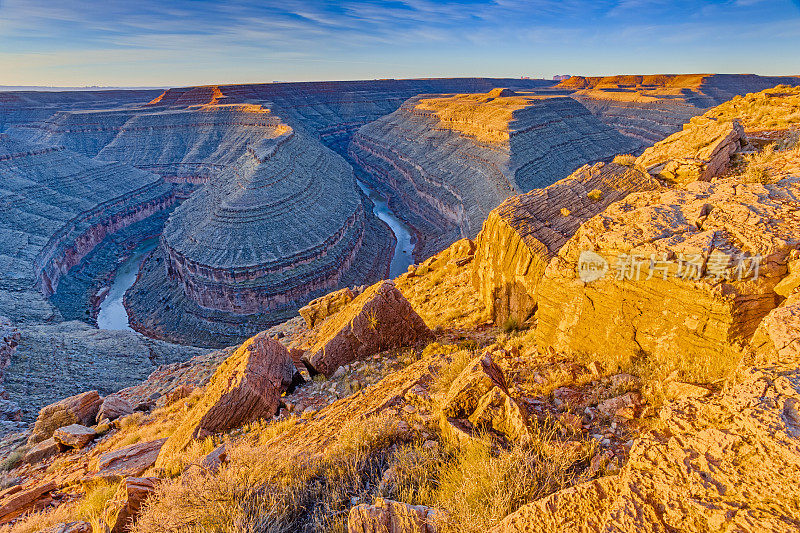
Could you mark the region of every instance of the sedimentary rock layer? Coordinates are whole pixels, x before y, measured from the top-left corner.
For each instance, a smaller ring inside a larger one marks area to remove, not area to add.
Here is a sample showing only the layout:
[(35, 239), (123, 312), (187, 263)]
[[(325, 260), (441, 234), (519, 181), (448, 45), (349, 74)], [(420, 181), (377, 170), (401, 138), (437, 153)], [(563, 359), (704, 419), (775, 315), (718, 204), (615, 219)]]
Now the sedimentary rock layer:
[(519, 324), (529, 319), (536, 309), (540, 282), (549, 261), (578, 229), (581, 224), (613, 203), (634, 192), (661, 189), (659, 183), (641, 171), (614, 163), (599, 163), (592, 166), (584, 166), (569, 177), (545, 188), (532, 191), (526, 194), (509, 198), (489, 215), (478, 237), (473, 270), (473, 282), (487, 308), (498, 324), (510, 319)]
[[(46, 148), (29, 145), (2, 135), (0, 139), (0, 189), (3, 195), (4, 207), (0, 221), (0, 255), (5, 273), (0, 290), (26, 289), (33, 281), (45, 296), (51, 295), (57, 287), (60, 276), (74, 266), (107, 235), (171, 205), (174, 201), (172, 188), (154, 175), (122, 164), (94, 161), (60, 148)], [(18, 320), (21, 315), (12, 313)]]
[(560, 83), (558, 89), (573, 91), (570, 96), (579, 101), (607, 124), (624, 134), (650, 144), (658, 141), (678, 131), (692, 117), (702, 114), (706, 109), (720, 104), (736, 96), (759, 91), (781, 84), (800, 85), (800, 77), (766, 77), (751, 75), (668, 75), (585, 77), (575, 76)]
[[(667, 360), (676, 353), (711, 364), (722, 349), (735, 349), (747, 342), (762, 318), (775, 307), (780, 298), (772, 289), (787, 275), (790, 252), (800, 246), (799, 224), (800, 180), (796, 178), (773, 185), (743, 184), (734, 179), (720, 180), (714, 183), (694, 182), (681, 189), (632, 194), (584, 224), (548, 265), (538, 289), (537, 342), (568, 353), (596, 353), (626, 361), (645, 355), (654, 361)], [(608, 268), (606, 275), (588, 279), (578, 277), (588, 249)]]
[[(0, 272), (0, 314), (13, 318), (20, 332), (19, 345), (6, 372), (6, 382), (10, 397), (22, 405), (26, 419), (36, 414), (39, 407), (61, 397), (92, 388), (109, 392), (145, 376), (159, 364), (182, 359), (195, 351), (144, 339), (129, 332), (100, 332), (82, 323), (66, 322), (60, 312), (47, 298), (57, 287), (62, 276), (90, 253), (109, 233), (121, 230), (169, 206), (175, 201), (172, 188), (157, 176), (123, 164), (95, 161), (61, 148), (34, 146), (0, 135)], [(93, 372), (87, 370), (87, 365), (96, 365)]]
[(232, 170), (221, 175), (212, 186), (202, 188), (175, 210), (165, 228), (162, 241), (167, 254), (167, 269), (170, 276), (178, 280), (189, 297), (203, 307), (240, 314), (266, 312), (301, 300), (311, 291), (334, 288), (339, 282), (342, 272), (348, 269), (363, 240), (367, 220), (350, 168), (343, 160), (308, 137), (283, 124), (275, 123), (272, 137), (252, 146)]
[(360, 129), (354, 137), (350, 147), (350, 157), (371, 174), (370, 180), (391, 193), (393, 202), (416, 229), (424, 244), (417, 253), (424, 256), (437, 251), (461, 237), (474, 237), (488, 213), (508, 196), (551, 184), (555, 177), (567, 175), (585, 162), (605, 159), (618, 152), (633, 151), (638, 144), (604, 125), (573, 99), (562, 97), (543, 97), (499, 89), (485, 94), (411, 98), (397, 111)]

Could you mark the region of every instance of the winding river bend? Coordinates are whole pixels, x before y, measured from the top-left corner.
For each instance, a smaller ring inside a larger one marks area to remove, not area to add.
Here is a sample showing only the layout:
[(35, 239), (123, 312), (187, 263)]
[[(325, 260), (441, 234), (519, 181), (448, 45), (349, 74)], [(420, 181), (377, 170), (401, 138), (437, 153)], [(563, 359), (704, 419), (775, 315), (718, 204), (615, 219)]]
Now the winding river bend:
[[(136, 248), (128, 259), (121, 264), (117, 271), (107, 294), (101, 303), (97, 319), (97, 324), (100, 329), (133, 331), (129, 324), (128, 315), (123, 303), (124, 294), (135, 282), (140, 266), (145, 256), (157, 247), (159, 238), (152, 238), (144, 241)], [(390, 277), (393, 278), (407, 271), (409, 265), (414, 264), (413, 253), (414, 246), (408, 226), (395, 215), (389, 207), (387, 199), (359, 180), (358, 185), (374, 204), (373, 211), (375, 215), (389, 225), (397, 240), (390, 267)]]
[(359, 186), (374, 204), (373, 211), (375, 215), (389, 226), (397, 239), (397, 243), (394, 252), (390, 266), (390, 278), (394, 278), (407, 271), (408, 267), (414, 263), (413, 254), (414, 247), (411, 234), (407, 225), (392, 212), (388, 205), (388, 200), (378, 192), (372, 189), (362, 181), (357, 180)]
[(155, 249), (158, 243), (158, 238), (152, 238), (144, 241), (136, 247), (130, 257), (120, 265), (117, 271), (107, 294), (101, 303), (97, 319), (97, 324), (100, 329), (134, 331), (129, 324), (128, 315), (123, 303), (124, 294), (135, 282), (140, 266), (145, 256)]

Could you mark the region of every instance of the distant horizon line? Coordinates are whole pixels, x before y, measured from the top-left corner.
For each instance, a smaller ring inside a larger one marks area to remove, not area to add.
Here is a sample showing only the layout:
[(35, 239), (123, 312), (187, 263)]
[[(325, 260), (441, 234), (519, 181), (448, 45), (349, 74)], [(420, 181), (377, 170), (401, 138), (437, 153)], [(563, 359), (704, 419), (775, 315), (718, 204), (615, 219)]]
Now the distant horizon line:
[(418, 80), (471, 78), (520, 80), (559, 81), (556, 77), (567, 76), (573, 77), (598, 78), (621, 76), (645, 76), (662, 75), (666, 76), (689, 75), (702, 75), (706, 76), (719, 75), (752, 75), (762, 77), (800, 77), (800, 74), (757, 74), (750, 72), (733, 72), (729, 73), (721, 72), (678, 72), (666, 73), (661, 72), (657, 73), (638, 73), (589, 75), (577, 74), (565, 74), (546, 77), (519, 76), (515, 77), (501, 76), (430, 76), (399, 78), (363, 78), (341, 79), (297, 80), (283, 80), (236, 82), (218, 82), (182, 85), (152, 85), (134, 86), (100, 85), (67, 86), (49, 85), (0, 85), (0, 92), (10, 92), (39, 91), (46, 92), (69, 91), (98, 91), (121, 90), (166, 90), (176, 88), (215, 86), (273, 84), (355, 82), (361, 81)]

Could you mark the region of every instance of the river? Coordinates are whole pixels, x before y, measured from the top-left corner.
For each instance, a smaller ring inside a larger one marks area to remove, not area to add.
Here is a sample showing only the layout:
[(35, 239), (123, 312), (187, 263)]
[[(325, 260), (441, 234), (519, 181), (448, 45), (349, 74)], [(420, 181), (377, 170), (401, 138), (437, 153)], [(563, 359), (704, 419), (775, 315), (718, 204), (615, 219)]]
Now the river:
[(125, 293), (135, 282), (142, 261), (147, 254), (156, 248), (159, 238), (152, 238), (144, 241), (134, 249), (130, 257), (123, 262), (118, 269), (107, 294), (101, 303), (97, 319), (98, 328), (110, 330), (122, 330), (133, 331), (129, 324), (127, 312), (123, 305), (123, 298)]
[(413, 254), (414, 246), (412, 242), (412, 237), (408, 227), (403, 221), (396, 217), (389, 207), (387, 199), (383, 197), (380, 193), (372, 189), (366, 184), (357, 179), (359, 186), (374, 204), (373, 210), (374, 214), (389, 226), (397, 239), (397, 243), (390, 266), (389, 278), (394, 278), (407, 271), (408, 267), (414, 263)]
[[(126, 291), (134, 284), (142, 261), (147, 254), (157, 247), (158, 238), (152, 238), (142, 242), (119, 267), (107, 294), (101, 303), (97, 319), (97, 324), (100, 329), (133, 331), (129, 324), (127, 312), (123, 304), (123, 298)], [(374, 204), (373, 210), (374, 214), (389, 226), (397, 239), (397, 243), (390, 266), (390, 278), (394, 278), (407, 271), (409, 265), (414, 264), (412, 236), (407, 225), (393, 214), (388, 205), (387, 199), (361, 181), (358, 181), (359, 186)]]

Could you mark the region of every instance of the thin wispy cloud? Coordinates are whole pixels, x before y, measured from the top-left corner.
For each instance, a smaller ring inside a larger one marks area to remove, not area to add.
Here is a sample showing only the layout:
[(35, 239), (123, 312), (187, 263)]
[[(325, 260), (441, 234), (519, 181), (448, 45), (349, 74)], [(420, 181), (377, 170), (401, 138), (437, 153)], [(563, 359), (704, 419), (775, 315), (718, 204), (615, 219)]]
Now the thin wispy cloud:
[[(784, 73), (800, 72), (800, 61), (792, 51), (800, 48), (800, 36), (791, 30), (800, 20), (799, 0), (477, 0), (456, 2), (447, 0), (339, 1), (288, 0), (244, 1), (181, 0), (170, 2), (159, 0), (89, 2), (85, 0), (0, 0), (0, 65), (4, 84), (63, 84), (166, 85), (223, 82), (269, 81), (273, 79), (346, 79), (372, 77), (480, 75), (517, 76), (575, 72), (594, 74), (629, 71), (647, 55), (650, 72), (684, 61), (693, 65), (701, 60), (709, 71), (729, 57), (740, 57), (742, 72), (765, 70), (749, 51), (774, 43), (770, 69), (777, 63)], [(726, 51), (718, 44), (727, 38)]]

